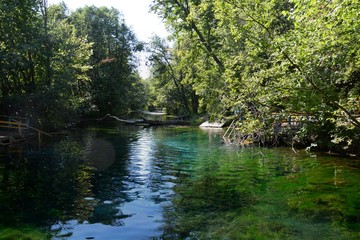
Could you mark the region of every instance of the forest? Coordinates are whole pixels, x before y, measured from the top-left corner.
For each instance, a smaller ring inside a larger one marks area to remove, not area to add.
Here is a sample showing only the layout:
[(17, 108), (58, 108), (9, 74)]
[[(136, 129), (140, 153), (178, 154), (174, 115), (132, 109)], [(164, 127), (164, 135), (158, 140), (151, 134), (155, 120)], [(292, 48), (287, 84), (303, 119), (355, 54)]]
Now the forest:
[[(237, 131), (245, 134), (254, 133), (263, 137), (277, 135), (276, 125), (290, 118), (297, 118), (301, 125), (297, 130), (282, 134), (291, 138), (290, 143), (315, 144), (321, 149), (359, 154), (360, 134), (360, 37), (360, 1), (353, 0), (153, 0), (150, 10), (161, 16), (171, 34), (168, 40), (155, 36), (150, 43), (139, 42), (117, 9), (89, 6), (70, 12), (64, 4), (48, 6), (47, 0), (2, 0), (0, 10), (0, 108), (3, 115), (17, 115), (30, 118), (33, 125), (43, 128), (61, 128), (85, 116), (102, 116), (109, 113), (122, 117), (132, 110), (145, 109), (162, 109), (171, 114), (207, 115), (210, 120), (234, 120)], [(151, 68), (150, 79), (142, 79), (137, 71), (138, 61), (135, 54), (145, 50), (149, 55), (148, 64)], [(271, 145), (278, 140), (270, 140)]]

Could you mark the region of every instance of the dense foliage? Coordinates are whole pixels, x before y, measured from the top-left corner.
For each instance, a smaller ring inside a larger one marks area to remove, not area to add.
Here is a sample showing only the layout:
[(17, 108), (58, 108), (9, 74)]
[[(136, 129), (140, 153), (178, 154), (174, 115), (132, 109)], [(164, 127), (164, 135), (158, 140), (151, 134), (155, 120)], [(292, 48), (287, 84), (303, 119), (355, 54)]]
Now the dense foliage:
[(116, 9), (87, 7), (71, 12), (62, 4), (47, 7), (47, 0), (27, 0), (17, 1), (3, 0), (0, 4), (0, 106), (3, 115), (18, 115), (31, 118), (35, 126), (56, 128), (70, 122), (77, 116), (92, 112), (100, 114), (110, 113), (119, 115), (146, 105), (149, 88), (152, 93), (152, 105), (173, 114), (208, 113), (212, 119), (224, 119), (229, 116), (237, 116), (239, 126), (244, 134), (257, 133), (266, 137), (277, 134), (277, 126), (291, 117), (301, 124), (301, 128), (288, 134), (291, 143), (302, 141), (307, 144), (316, 142), (320, 146), (355, 151), (360, 141), (360, 124), (358, 116), (360, 106), (360, 43), (358, 39), (360, 2), (353, 0), (333, 0), (324, 2), (317, 0), (265, 0), (153, 0), (152, 9), (165, 20), (171, 32), (171, 42), (155, 37), (148, 47), (150, 54), (149, 62), (152, 68), (151, 85), (148, 89), (137, 74), (135, 53), (143, 48)]
[(312, 122), (307, 121), (292, 138), (319, 143), (319, 146), (334, 147), (339, 146), (344, 149), (355, 151), (360, 139), (360, 123), (355, 114), (359, 114), (360, 77), (360, 43), (358, 37), (360, 29), (359, 15), (360, 3), (354, 0), (333, 1), (305, 0), (270, 0), (266, 1), (254, 0), (153, 0), (152, 10), (162, 16), (173, 31), (173, 43), (172, 56), (176, 56), (176, 61), (170, 61), (183, 75), (182, 83), (186, 85), (191, 84), (199, 98), (200, 109), (205, 109), (215, 118), (222, 118), (229, 114), (238, 114), (241, 119), (247, 119), (238, 125), (247, 128), (248, 132), (274, 132), (275, 119), (281, 120), (295, 114), (299, 117), (312, 118)]
[(181, 56), (178, 56), (176, 51), (171, 51), (166, 41), (155, 36), (150, 44), (149, 50), (151, 54), (150, 57), (150, 61), (152, 65), (152, 72), (153, 80), (152, 84), (154, 93), (152, 94), (155, 98), (152, 104), (159, 108), (164, 109), (171, 114), (181, 114), (198, 113), (198, 97), (195, 92), (192, 84), (186, 82), (186, 77), (187, 75), (179, 65), (181, 60)]
[(33, 125), (45, 128), (57, 128), (62, 127), (67, 123), (74, 121), (76, 117), (91, 112), (121, 114), (131, 109), (141, 108), (145, 101), (144, 88), (136, 71), (136, 60), (133, 54), (143, 48), (132, 32), (126, 25), (120, 13), (114, 9), (90, 7), (81, 8), (70, 14), (64, 3), (48, 7), (47, 0), (23, 0), (19, 1), (3, 0), (0, 4), (0, 93), (1, 115), (17, 115), (30, 118)]

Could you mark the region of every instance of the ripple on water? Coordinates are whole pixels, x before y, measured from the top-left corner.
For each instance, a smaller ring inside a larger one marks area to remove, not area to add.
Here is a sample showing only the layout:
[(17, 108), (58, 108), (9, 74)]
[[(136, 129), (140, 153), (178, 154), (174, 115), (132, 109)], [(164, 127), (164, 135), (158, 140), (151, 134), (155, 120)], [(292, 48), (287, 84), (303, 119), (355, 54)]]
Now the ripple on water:
[[(50, 230), (54, 240), (91, 239), (149, 239), (153, 238), (176, 239), (239, 239), (243, 238), (256, 239), (315, 239), (323, 237), (329, 239), (359, 239), (360, 226), (359, 222), (360, 210), (359, 162), (316, 154), (316, 158), (300, 153), (294, 154), (290, 149), (228, 148), (220, 143), (221, 136), (217, 139), (192, 130), (157, 128), (123, 130), (121, 129), (110, 135), (93, 131), (84, 138), (69, 136), (66, 143), (56, 143), (52, 148), (57, 149), (55, 156), (37, 154), (33, 159), (24, 153), (25, 157), (16, 154), (14, 161), (0, 161), (0, 219), (14, 218), (14, 228), (22, 225), (40, 225)], [(84, 162), (81, 143), (84, 142), (84, 151), (91, 154), (90, 148), (97, 139), (103, 139), (107, 146), (113, 146), (113, 155), (102, 155), (100, 151), (111, 148), (97, 148), (91, 159), (101, 165), (101, 156), (115, 157), (114, 162), (104, 168), (90, 169)], [(65, 150), (72, 146), (71, 154)], [(56, 222), (49, 226), (48, 222)]]

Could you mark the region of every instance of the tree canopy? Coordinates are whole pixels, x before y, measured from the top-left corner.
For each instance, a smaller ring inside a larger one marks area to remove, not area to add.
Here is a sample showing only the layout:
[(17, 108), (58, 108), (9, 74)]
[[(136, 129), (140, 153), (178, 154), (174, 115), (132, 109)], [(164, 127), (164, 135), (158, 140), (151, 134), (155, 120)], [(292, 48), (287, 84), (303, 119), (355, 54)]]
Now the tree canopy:
[(99, 114), (108, 113), (122, 114), (130, 109), (142, 108), (145, 103), (144, 87), (136, 70), (136, 63), (135, 52), (142, 50), (142, 44), (136, 40), (134, 33), (127, 27), (123, 18), (119, 11), (103, 7), (99, 8), (93, 6), (81, 8), (73, 12), (69, 11), (64, 3), (48, 7), (47, 0), (33, 0), (11, 1), (3, 0), (0, 4), (0, 73), (1, 77), (0, 94), (1, 109), (4, 115), (19, 115), (25, 117), (29, 117), (34, 125), (46, 128), (59, 128), (70, 122), (74, 121), (78, 116), (91, 112)]
[(179, 56), (179, 60), (170, 62), (183, 70), (187, 76), (181, 83), (186, 84), (191, 83), (199, 98), (200, 106), (215, 118), (223, 118), (227, 115), (241, 114), (241, 119), (246, 119), (246, 123), (238, 123), (252, 131), (273, 131), (274, 115), (284, 117), (293, 114), (316, 117), (316, 121), (303, 127), (296, 135), (311, 137), (310, 141), (339, 143), (344, 148), (354, 148), (358, 142), (360, 129), (359, 119), (354, 114), (359, 114), (360, 83), (359, 79), (360, 61), (360, 42), (357, 35), (360, 30), (358, 16), (360, 5), (358, 1), (350, 0), (343, 1), (295, 0), (271, 0), (265, 1), (251, 0), (154, 0), (151, 9), (164, 19), (172, 31), (174, 46), (172, 50), (173, 56)]

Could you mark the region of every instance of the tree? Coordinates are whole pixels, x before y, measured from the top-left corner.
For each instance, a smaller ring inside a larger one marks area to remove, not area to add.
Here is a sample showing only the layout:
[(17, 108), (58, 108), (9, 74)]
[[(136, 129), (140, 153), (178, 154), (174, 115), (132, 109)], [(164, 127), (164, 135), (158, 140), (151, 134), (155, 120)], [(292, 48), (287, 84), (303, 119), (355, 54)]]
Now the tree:
[[(89, 61), (92, 54), (92, 43), (89, 42), (86, 37), (77, 36), (77, 31), (74, 25), (70, 23), (67, 7), (64, 4), (54, 5), (42, 12), (48, 14), (44, 17), (48, 23), (43, 25), (48, 27), (47, 31), (44, 27), (45, 44), (44, 53), (39, 61), (44, 68), (42, 76), (38, 76), (43, 80), (43, 84), (39, 85), (41, 89), (36, 96), (37, 101), (36, 109), (45, 121), (58, 128), (62, 127), (63, 125), (76, 119), (85, 111), (90, 107), (92, 98), (90, 94), (90, 79), (88, 76), (89, 70), (92, 68)], [(48, 66), (49, 61), (52, 63)]]
[(4, 98), (11, 96), (13, 94), (20, 94), (23, 92), (30, 93), (35, 90), (35, 74), (34, 57), (40, 48), (40, 44), (37, 40), (39, 36), (36, 30), (38, 22), (37, 13), (38, 6), (36, 0), (25, 0), (18, 2), (5, 0), (0, 2), (0, 44), (0, 53), (1, 88), (1, 96)]
[(71, 21), (75, 24), (78, 31), (78, 36), (88, 36), (89, 41), (93, 43), (92, 47), (93, 53), (90, 60), (93, 67), (90, 74), (92, 94), (94, 98), (94, 102), (100, 113), (106, 113), (121, 114), (126, 113), (132, 103), (133, 91), (133, 87), (140, 79), (134, 76), (136, 63), (134, 52), (142, 49), (142, 44), (137, 41), (132, 31), (126, 25), (120, 13), (114, 8), (109, 9), (104, 7), (99, 8), (93, 7), (86, 7), (76, 10), (71, 16)]
[(221, 40), (217, 35), (218, 25), (214, 15), (214, 6), (212, 1), (172, 0), (154, 1), (152, 9), (166, 20), (173, 30), (176, 41), (175, 46), (178, 48), (175, 51), (184, 76), (184, 82), (191, 85), (196, 92), (196, 98), (200, 98), (200, 107), (215, 115), (224, 110), (220, 102), (223, 97), (225, 87), (224, 82), (220, 80), (224, 70), (224, 61), (220, 58)]
[(1, 24), (0, 28), (1, 34), (1, 49), (0, 70), (2, 79), (1, 84), (1, 101), (3, 112), (9, 115), (19, 115), (30, 118), (33, 125), (49, 128), (63, 127), (68, 121), (72, 121), (80, 106), (83, 101), (84, 91), (80, 95), (78, 86), (82, 80), (86, 80), (89, 67), (87, 62), (91, 53), (90, 46), (85, 38), (77, 38), (75, 28), (67, 20), (65, 5), (54, 6), (48, 10), (47, 1), (24, 0), (19, 2), (9, 1), (2, 1), (0, 10)]
[(188, 114), (193, 112), (197, 113), (197, 103), (190, 104), (193, 100), (197, 101), (197, 99), (190, 96), (196, 95), (195, 94), (190, 85), (183, 82), (184, 78), (184, 72), (179, 66), (176, 56), (170, 49), (166, 41), (156, 36), (151, 40), (150, 49), (151, 54), (149, 59), (152, 65), (152, 76), (155, 81), (156, 89), (157, 101), (158, 107), (165, 108), (168, 113), (177, 114)]

